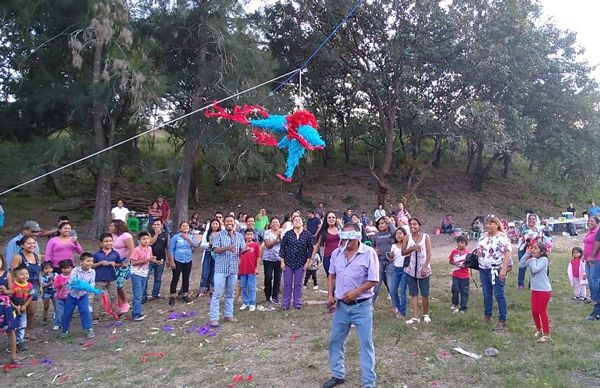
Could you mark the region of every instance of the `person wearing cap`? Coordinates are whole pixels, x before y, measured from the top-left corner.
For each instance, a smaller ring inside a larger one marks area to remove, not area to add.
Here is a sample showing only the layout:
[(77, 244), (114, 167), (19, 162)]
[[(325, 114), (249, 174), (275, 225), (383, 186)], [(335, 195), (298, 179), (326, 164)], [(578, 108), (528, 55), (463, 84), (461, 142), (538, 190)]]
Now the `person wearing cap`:
[(374, 249), (361, 243), (360, 227), (356, 224), (350, 223), (345, 225), (342, 232), (340, 232), (341, 246), (334, 250), (331, 256), (328, 281), (328, 308), (334, 312), (328, 346), (329, 365), (332, 372), (332, 378), (323, 384), (323, 388), (330, 388), (345, 383), (344, 350), (344, 345), (352, 325), (354, 325), (359, 342), (359, 357), (362, 374), (362, 387), (376, 387), (375, 360), (375, 355), (372, 332), (373, 314), (372, 309), (373, 288), (379, 281), (379, 262), (377, 254)]
[[(22, 247), (18, 245), (18, 242), (22, 240), (25, 237), (29, 237), (31, 236), (37, 239), (42, 231), (39, 224), (35, 221), (26, 221), (24, 224), (20, 233), (10, 240), (6, 246), (5, 252), (5, 256), (7, 260), (11, 260), (11, 266), (12, 264), (12, 258), (19, 255), (22, 251)], [(39, 244), (36, 244), (34, 252), (36, 255), (40, 255)]]

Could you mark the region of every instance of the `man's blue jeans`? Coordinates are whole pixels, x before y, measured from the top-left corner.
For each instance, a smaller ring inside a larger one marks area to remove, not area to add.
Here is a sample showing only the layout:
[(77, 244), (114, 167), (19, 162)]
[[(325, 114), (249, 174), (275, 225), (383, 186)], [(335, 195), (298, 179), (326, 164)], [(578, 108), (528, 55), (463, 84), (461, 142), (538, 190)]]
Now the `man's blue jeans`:
[(69, 331), (71, 322), (75, 308), (76, 306), (79, 312), (81, 326), (84, 330), (88, 330), (92, 328), (92, 322), (88, 294), (86, 294), (78, 298), (68, 295), (65, 303), (63, 317), (62, 330), (64, 334)]
[(214, 290), (210, 306), (210, 321), (218, 321), (219, 317), (219, 308), (221, 296), (225, 293), (224, 317), (229, 318), (233, 317), (234, 293), (235, 287), (237, 280), (237, 274), (225, 274), (215, 273), (214, 278)]
[(480, 279), (484, 300), (484, 315), (487, 317), (492, 317), (493, 301), (494, 296), (498, 304), (499, 316), (499, 321), (505, 321), (507, 318), (507, 303), (504, 288), (505, 282), (501, 281), (499, 277), (492, 274), (493, 269), (480, 269)]
[(344, 346), (352, 324), (355, 326), (356, 332), (359, 342), (359, 357), (362, 376), (363, 387), (375, 387), (376, 383), (375, 364), (375, 354), (372, 333), (372, 298), (360, 303), (361, 304), (348, 305), (340, 301), (337, 302), (335, 312), (333, 317), (331, 333), (330, 332), (328, 349), (329, 363), (333, 377), (340, 379), (345, 378), (344, 354)]
[(164, 261), (163, 264), (149, 263), (149, 270), (147, 280), (143, 290), (143, 299), (148, 297), (147, 291), (149, 280), (152, 274), (154, 279), (152, 291), (152, 298), (158, 298), (162, 282), (162, 278), (164, 270)]
[(131, 274), (132, 293), (133, 309), (132, 314), (133, 319), (142, 315), (142, 297), (143, 291), (147, 285), (147, 277), (139, 276), (141, 275)]
[(404, 267), (394, 267), (394, 271), (392, 274), (390, 281), (390, 291), (393, 304), (398, 310), (402, 316), (406, 316), (407, 298), (407, 275), (404, 271)]
[(242, 300), (243, 304), (251, 306), (252, 305), (256, 305), (256, 274), (247, 274), (245, 275), (240, 275), (240, 285), (242, 296)]

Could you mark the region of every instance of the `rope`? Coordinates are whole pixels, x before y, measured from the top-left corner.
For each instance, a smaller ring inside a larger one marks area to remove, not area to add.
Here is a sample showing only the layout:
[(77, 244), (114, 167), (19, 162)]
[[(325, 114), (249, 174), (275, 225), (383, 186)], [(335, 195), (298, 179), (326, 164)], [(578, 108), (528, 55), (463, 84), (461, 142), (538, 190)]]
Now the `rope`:
[[(353, 6), (343, 19), (339, 22), (329, 34), (304, 62), (299, 68), (277, 77), (217, 101), (217, 103), (221, 103), (273, 82), (287, 76), (288, 77), (273, 90), (259, 101), (258, 105), (261, 105), (265, 100), (273, 95), (289, 82), (308, 65), (321, 49), (323, 49), (331, 39), (348, 19), (355, 13), (358, 8), (365, 0), (357, 0)], [(103, 153), (142, 136), (168, 125), (174, 123), (194, 114), (205, 110), (212, 106), (212, 103), (203, 107), (151, 128), (145, 131), (98, 151), (50, 171), (10, 188), (0, 193), (0, 197), (19, 188), (74, 165)], [(207, 147), (226, 133), (232, 127), (228, 127), (205, 145)], [(300, 92), (301, 90), (301, 74), (300, 76)]]
[[(19, 188), (74, 165), (108, 151), (121, 145), (161, 128), (174, 123), (192, 115), (203, 111), (211, 107), (213, 103), (207, 105), (188, 113), (151, 128), (145, 131), (100, 150), (62, 166), (19, 184), (0, 193), (0, 197)], [(217, 103), (221, 103), (261, 87), (281, 78), (292, 75), (300, 70), (298, 69), (292, 71), (237, 93), (229, 96), (217, 101)], [(220, 134), (217, 138), (221, 136)]]
[[(308, 65), (321, 49), (323, 49), (331, 39), (348, 19), (353, 16), (356, 11), (362, 4), (366, 0), (357, 0), (353, 6), (343, 19), (337, 24), (329, 34), (305, 61), (301, 65), (298, 69), (301, 71)], [(285, 80), (267, 96), (266, 96), (257, 104), (260, 105), (265, 100), (272, 95), (278, 91), (286, 84), (292, 80), (296, 76), (293, 74)]]

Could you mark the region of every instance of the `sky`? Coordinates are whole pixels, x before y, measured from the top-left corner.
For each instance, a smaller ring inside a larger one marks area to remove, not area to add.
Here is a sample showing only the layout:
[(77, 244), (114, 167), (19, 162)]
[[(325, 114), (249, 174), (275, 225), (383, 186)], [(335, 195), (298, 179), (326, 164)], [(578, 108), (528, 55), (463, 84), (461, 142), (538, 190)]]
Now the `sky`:
[[(600, 0), (539, 0), (543, 7), (545, 16), (552, 18), (554, 23), (562, 29), (570, 30), (577, 33), (577, 41), (586, 51), (584, 55), (585, 59), (592, 65), (596, 65), (600, 64), (600, 43), (598, 38), (600, 37), (600, 24), (598, 20), (598, 15), (600, 15)], [(595, 70), (594, 75), (596, 79), (600, 82), (600, 67)]]
[[(545, 17), (552, 18), (553, 22), (562, 29), (570, 30), (577, 33), (577, 41), (585, 50), (584, 58), (592, 65), (600, 65), (600, 24), (598, 17), (600, 14), (600, 0), (539, 0), (543, 7)], [(247, 9), (253, 10), (258, 8), (266, 3), (272, 2), (272, 0), (250, 0)], [(594, 72), (595, 77), (600, 83), (600, 66)]]

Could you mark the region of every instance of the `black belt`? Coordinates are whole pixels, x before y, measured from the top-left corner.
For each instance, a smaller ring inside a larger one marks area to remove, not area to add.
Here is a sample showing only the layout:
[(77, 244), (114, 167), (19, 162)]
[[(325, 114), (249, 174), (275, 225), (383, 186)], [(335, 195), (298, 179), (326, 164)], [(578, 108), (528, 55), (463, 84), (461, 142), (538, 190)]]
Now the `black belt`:
[(339, 300), (339, 302), (343, 303), (350, 306), (359, 304), (366, 301), (371, 299), (371, 297), (367, 297), (367, 298), (358, 299), (350, 302), (346, 302), (343, 300)]

